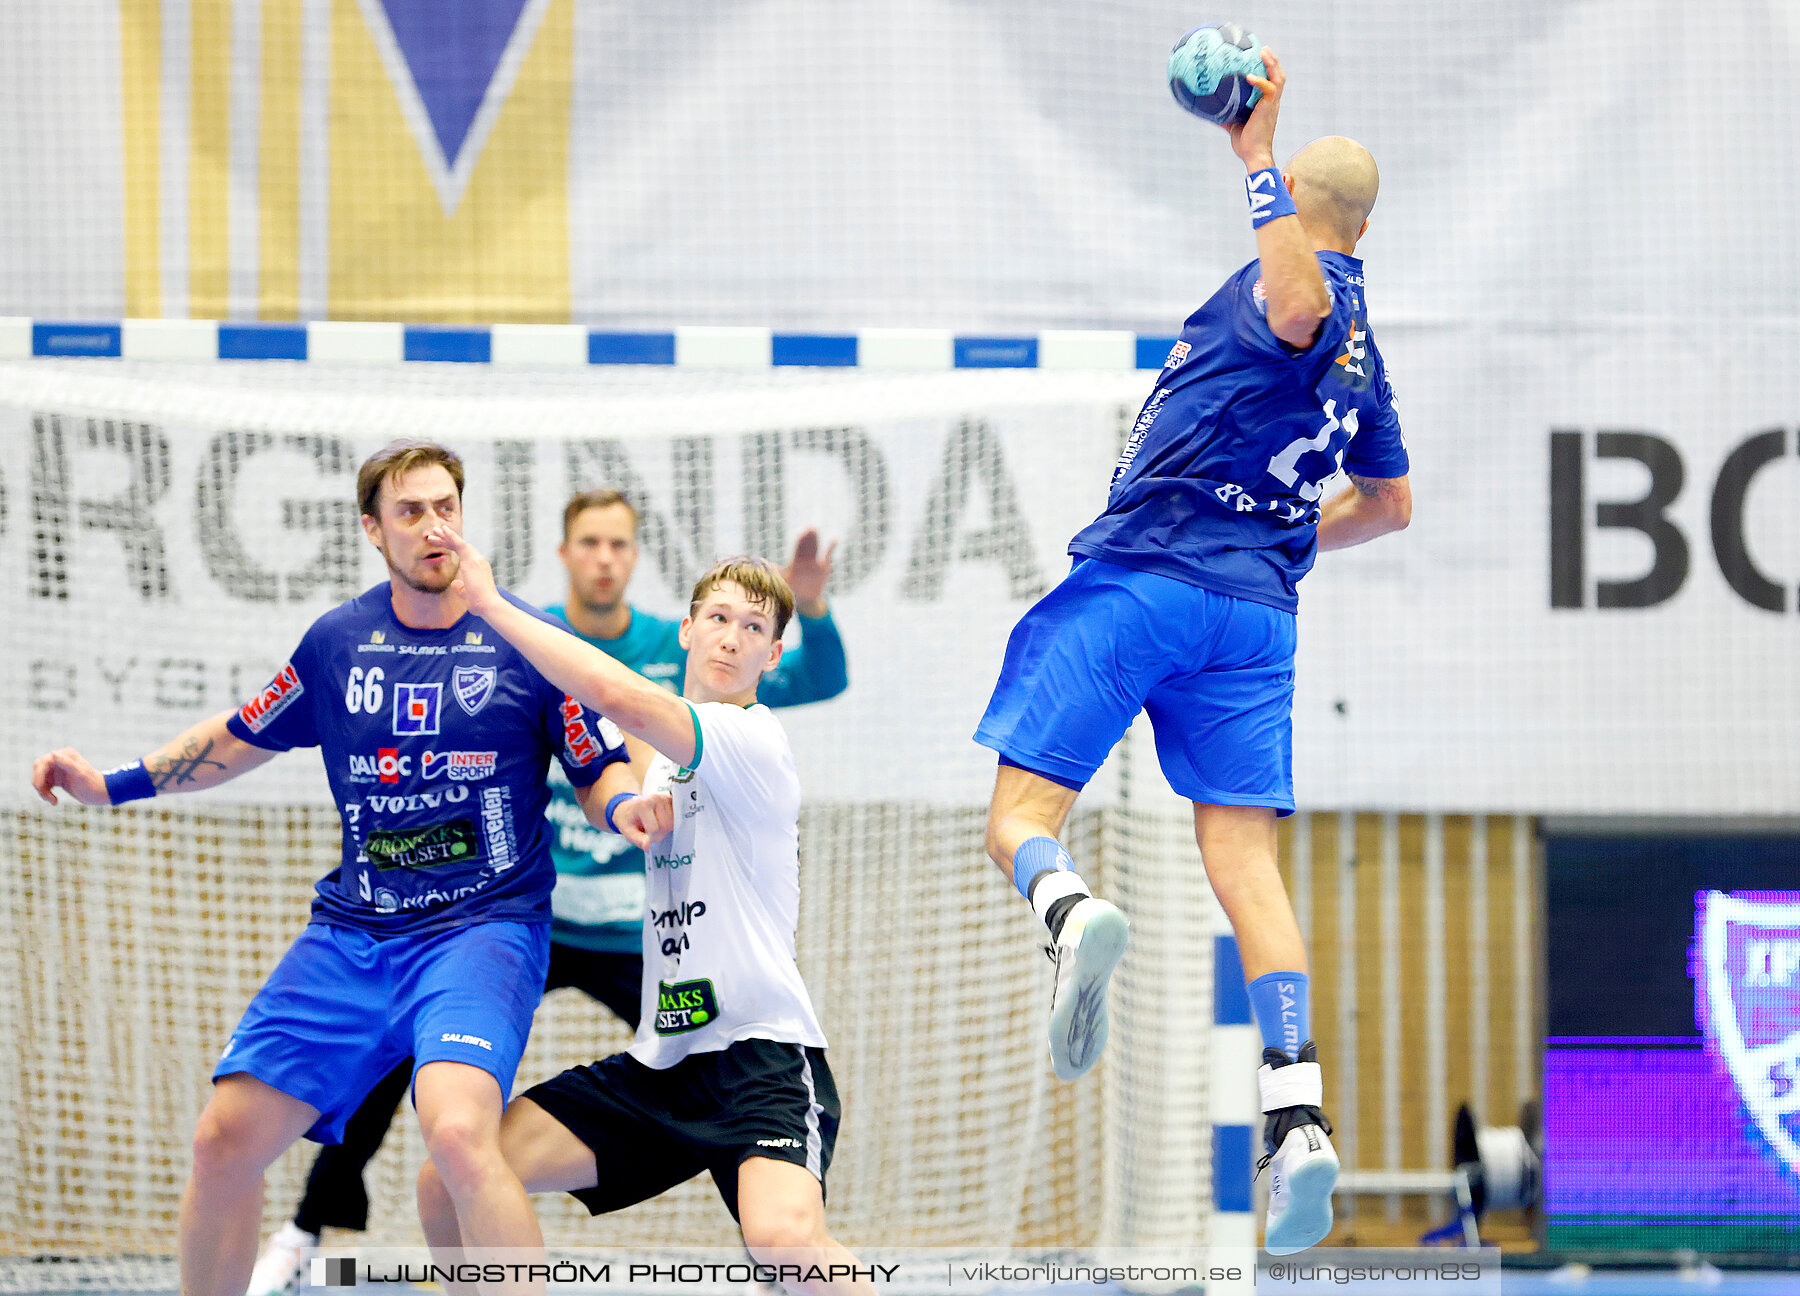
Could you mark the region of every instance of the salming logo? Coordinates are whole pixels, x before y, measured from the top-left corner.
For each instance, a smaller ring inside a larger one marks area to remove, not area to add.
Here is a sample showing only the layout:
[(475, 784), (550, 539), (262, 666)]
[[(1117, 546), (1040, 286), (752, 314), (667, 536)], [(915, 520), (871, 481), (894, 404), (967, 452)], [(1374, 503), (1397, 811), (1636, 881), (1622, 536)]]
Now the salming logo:
[(456, 1043), (473, 1045), (489, 1051), (493, 1050), (493, 1045), (487, 1040), (467, 1034), (451, 1033), (444, 1033), (441, 1037), (441, 1042)]

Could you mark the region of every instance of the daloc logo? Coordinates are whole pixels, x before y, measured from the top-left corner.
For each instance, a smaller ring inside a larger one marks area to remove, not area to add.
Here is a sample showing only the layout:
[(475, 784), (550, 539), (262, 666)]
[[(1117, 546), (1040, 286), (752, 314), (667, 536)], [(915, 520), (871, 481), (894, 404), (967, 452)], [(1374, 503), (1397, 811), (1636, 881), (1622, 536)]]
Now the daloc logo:
[(1699, 1009), (1706, 1035), (1725, 1063), (1750, 1116), (1789, 1171), (1800, 1177), (1800, 892), (1728, 894), (1714, 891), (1701, 894), (1697, 924)]

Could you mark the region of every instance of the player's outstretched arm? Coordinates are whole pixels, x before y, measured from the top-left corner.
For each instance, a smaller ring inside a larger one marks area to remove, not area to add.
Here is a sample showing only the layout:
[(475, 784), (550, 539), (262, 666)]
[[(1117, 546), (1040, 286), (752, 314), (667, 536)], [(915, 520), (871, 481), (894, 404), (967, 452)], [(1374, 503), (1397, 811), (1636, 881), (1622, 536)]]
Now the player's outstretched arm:
[(1411, 520), (1412, 500), (1408, 478), (1369, 478), (1350, 474), (1351, 484), (1324, 504), (1316, 533), (1320, 551), (1350, 547), (1406, 527)]
[[(1331, 301), (1311, 238), (1288, 202), (1290, 213), (1256, 222), (1256, 237), (1270, 330), (1289, 346), (1304, 348), (1313, 344), (1322, 320), (1331, 314)], [(1246, 166), (1254, 196), (1258, 185), (1268, 188), (1286, 185), (1279, 173), (1258, 177), (1259, 172), (1274, 172), (1273, 138), (1286, 77), (1277, 57), (1266, 46), (1260, 51), (1268, 76), (1246, 78), (1263, 93), (1247, 121), (1226, 127), (1234, 152)]]
[(432, 543), (443, 545), (457, 554), (461, 571), (453, 584), (475, 614), (483, 618), (554, 685), (684, 767), (693, 760), (696, 748), (693, 714), (685, 701), (571, 634), (537, 618), (505, 599), (497, 589), (490, 564), (464, 537), (442, 525), (427, 534)]
[[(136, 799), (130, 794), (155, 795), (212, 788), (265, 763), (277, 753), (245, 743), (230, 733), (225, 722), (235, 712), (228, 710), (201, 721), (141, 760), (141, 775), (124, 766), (115, 773), (114, 786), (123, 789), (127, 799)], [(32, 785), (44, 801), (58, 805), (57, 789), (61, 789), (82, 805), (107, 805), (115, 803), (105, 776), (72, 747), (39, 756), (34, 763)]]

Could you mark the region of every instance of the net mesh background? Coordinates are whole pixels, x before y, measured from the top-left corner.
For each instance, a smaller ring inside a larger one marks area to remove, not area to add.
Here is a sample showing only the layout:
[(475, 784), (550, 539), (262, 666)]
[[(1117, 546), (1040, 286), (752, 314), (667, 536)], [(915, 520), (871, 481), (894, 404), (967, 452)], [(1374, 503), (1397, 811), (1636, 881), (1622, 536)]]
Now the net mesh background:
[[(1069, 827), (1069, 844), (1094, 881), (1133, 909), (1144, 954), (1115, 980), (1115, 1051), (1092, 1082), (1067, 1092), (1050, 1077), (1042, 1033), (1050, 976), (1040, 925), (992, 873), (981, 846), (992, 757), (968, 742), (970, 699), (984, 691), (1016, 602), (1044, 589), (1061, 543), (1023, 526), (1015, 480), (1036, 440), (1084, 466), (1035, 502), (1073, 516), (1102, 488), (1134, 375), (683, 374), (666, 370), (500, 375), (275, 364), (242, 371), (127, 362), (102, 375), (74, 362), (17, 366), (3, 475), (33, 482), (31, 560), (14, 569), (8, 600), (23, 613), (4, 636), (14, 658), (0, 740), (21, 761), (52, 744), (145, 745), (257, 688), (323, 606), (382, 577), (345, 496), (366, 445), (433, 428), (467, 458), (469, 508), (503, 574), (543, 604), (559, 596), (559, 505), (576, 486), (624, 484), (644, 511), (635, 598), (668, 611), (711, 557), (753, 544), (784, 555), (803, 519), (842, 537), (833, 594), (861, 697), (783, 713), (803, 769), (801, 966), (820, 1006), (847, 1115), (830, 1179), (833, 1230), (871, 1245), (1193, 1241), (1205, 1229), (1212, 1125), (1205, 1096), (1213, 915), (1183, 802), (1109, 768)], [(299, 751), (197, 800), (98, 810), (23, 804), (8, 811), (4, 1025), (22, 1041), (23, 1081), (0, 1100), (0, 1228), (9, 1251), (104, 1257), (167, 1252), (214, 1058), (245, 1005), (304, 923), (313, 882), (336, 865), (341, 831), (314, 752)], [(565, 1243), (729, 1244), (736, 1230), (705, 1178), (596, 1227), (572, 1199), (539, 1199), (548, 1238)], [(627, 1032), (577, 992), (558, 992), (541, 1008), (518, 1087), (624, 1046)], [(414, 1123), (403, 1113), (369, 1173), (370, 1243), (418, 1239), (411, 1188), (424, 1154)], [(272, 1229), (293, 1209), (312, 1153), (302, 1144), (270, 1172), (265, 1222)]]

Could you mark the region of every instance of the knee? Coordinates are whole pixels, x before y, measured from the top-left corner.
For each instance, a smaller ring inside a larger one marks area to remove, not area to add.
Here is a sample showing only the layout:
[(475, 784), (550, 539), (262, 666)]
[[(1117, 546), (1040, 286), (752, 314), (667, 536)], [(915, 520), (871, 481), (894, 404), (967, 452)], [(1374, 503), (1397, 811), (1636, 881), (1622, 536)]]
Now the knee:
[(744, 1213), (742, 1224), (745, 1246), (759, 1263), (772, 1265), (795, 1260), (795, 1253), (829, 1244), (822, 1221), (813, 1211), (797, 1206), (765, 1206), (752, 1213)]
[[(479, 1123), (457, 1115), (447, 1115), (435, 1121), (424, 1136), (427, 1149), (438, 1186), (453, 1198), (476, 1182), (500, 1160), (496, 1133)], [(420, 1182), (421, 1202), (425, 1188), (425, 1179), (422, 1173)]]
[(204, 1178), (246, 1171), (260, 1173), (263, 1167), (256, 1163), (255, 1128), (244, 1116), (221, 1111), (209, 1104), (197, 1121), (193, 1141), (193, 1170), (196, 1177)]

